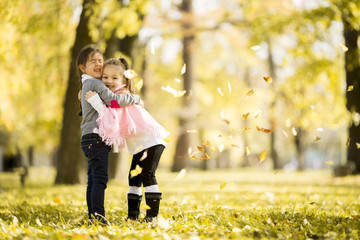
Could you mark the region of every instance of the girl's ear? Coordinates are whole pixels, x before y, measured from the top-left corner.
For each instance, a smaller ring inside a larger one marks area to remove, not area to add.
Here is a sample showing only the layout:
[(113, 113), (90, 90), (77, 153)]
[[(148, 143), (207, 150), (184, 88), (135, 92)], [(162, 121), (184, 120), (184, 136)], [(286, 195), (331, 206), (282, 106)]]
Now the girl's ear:
[(82, 64), (80, 64), (79, 67), (80, 70), (83, 74), (85, 71), (85, 66)]

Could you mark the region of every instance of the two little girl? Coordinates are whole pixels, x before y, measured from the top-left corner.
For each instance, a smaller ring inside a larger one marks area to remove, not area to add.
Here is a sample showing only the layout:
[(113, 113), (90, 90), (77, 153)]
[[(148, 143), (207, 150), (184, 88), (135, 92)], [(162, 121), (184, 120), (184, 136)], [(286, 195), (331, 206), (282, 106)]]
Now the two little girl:
[[(78, 66), (82, 73), (82, 84), (81, 105), (83, 113), (82, 132), (82, 148), (89, 161), (88, 174), (87, 200), (90, 220), (93, 216), (105, 224), (109, 224), (105, 217), (104, 204), (104, 193), (108, 179), (107, 174), (109, 145), (114, 145), (114, 149), (122, 148), (126, 145), (129, 152), (133, 157), (129, 174), (128, 219), (139, 220), (140, 206), (142, 195), (142, 184), (145, 188), (145, 196), (146, 204), (151, 208), (146, 211), (145, 221), (150, 221), (158, 215), (161, 196), (156, 179), (155, 174), (161, 156), (166, 144), (164, 140), (169, 134), (141, 105), (141, 101), (138, 95), (134, 95), (134, 84), (131, 79), (126, 77), (125, 73), (129, 68), (129, 64), (124, 58), (107, 60), (103, 66), (101, 52), (96, 49), (94, 45), (88, 45), (81, 50), (78, 59)], [(131, 176), (131, 171), (137, 168), (138, 165), (143, 171), (136, 176)], [(86, 61), (79, 59), (80, 55), (87, 55)], [(98, 77), (102, 77), (102, 81), (99, 81)], [(124, 94), (114, 94), (110, 91), (118, 93)]]

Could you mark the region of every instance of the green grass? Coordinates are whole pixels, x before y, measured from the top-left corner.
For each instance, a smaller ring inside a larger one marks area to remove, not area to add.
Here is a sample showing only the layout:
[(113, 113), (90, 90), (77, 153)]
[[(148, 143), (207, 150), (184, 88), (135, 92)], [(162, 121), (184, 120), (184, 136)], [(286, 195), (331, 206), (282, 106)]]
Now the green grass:
[[(126, 181), (109, 183), (106, 193), (106, 213), (113, 226), (107, 227), (81, 225), (82, 220), (86, 218), (85, 185), (67, 186), (51, 186), (55, 171), (44, 168), (31, 168), (28, 187), (21, 189), (17, 174), (1, 173), (0, 177), (0, 239), (160, 239), (360, 239), (360, 176), (334, 178), (329, 171), (296, 173), (274, 172), (264, 172), (252, 170), (198, 172), (198, 171), (189, 172), (182, 179), (175, 181), (177, 174), (161, 171), (157, 173), (160, 188), (163, 194), (158, 222), (156, 228), (144, 223), (126, 222), (127, 210), (126, 194), (128, 189)], [(146, 211), (142, 209), (142, 217)]]

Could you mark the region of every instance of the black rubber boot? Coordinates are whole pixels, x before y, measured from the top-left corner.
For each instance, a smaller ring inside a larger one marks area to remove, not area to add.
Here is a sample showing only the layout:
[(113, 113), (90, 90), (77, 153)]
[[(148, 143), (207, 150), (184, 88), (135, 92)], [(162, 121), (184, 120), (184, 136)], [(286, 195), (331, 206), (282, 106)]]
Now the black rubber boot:
[(140, 205), (142, 197), (140, 194), (140, 196), (136, 194), (128, 193), (128, 219), (131, 220), (139, 220), (140, 209)]
[(147, 209), (145, 218), (144, 219), (145, 222), (151, 222), (153, 218), (157, 217), (157, 216), (159, 212), (159, 207), (162, 193), (147, 193), (146, 191), (145, 196), (146, 203), (150, 208), (151, 209)]

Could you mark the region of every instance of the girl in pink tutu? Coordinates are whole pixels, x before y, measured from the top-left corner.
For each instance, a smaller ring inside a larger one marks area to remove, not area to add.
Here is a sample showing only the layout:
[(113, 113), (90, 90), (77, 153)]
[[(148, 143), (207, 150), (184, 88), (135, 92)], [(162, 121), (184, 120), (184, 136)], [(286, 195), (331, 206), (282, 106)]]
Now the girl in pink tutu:
[[(89, 91), (86, 95), (87, 101), (100, 113), (97, 121), (99, 125), (99, 134), (106, 144), (113, 145), (116, 152), (126, 145), (130, 154), (133, 154), (129, 175), (128, 212), (128, 219), (133, 220), (139, 220), (140, 206), (142, 195), (142, 186), (145, 186), (145, 196), (146, 204), (151, 208), (146, 211), (145, 221), (150, 221), (158, 215), (160, 201), (162, 193), (159, 190), (155, 174), (162, 153), (166, 146), (164, 139), (168, 137), (169, 133), (140, 105), (132, 105), (124, 107), (120, 107), (116, 101), (112, 101), (107, 108), (96, 92)], [(134, 84), (132, 78), (128, 77), (126, 73), (129, 73), (129, 64), (124, 58), (116, 59), (111, 58), (104, 63), (102, 79), (109, 89), (118, 94), (129, 93), (134, 93)], [(131, 175), (132, 170), (138, 169), (137, 165), (142, 169), (141, 173), (136, 176)]]

